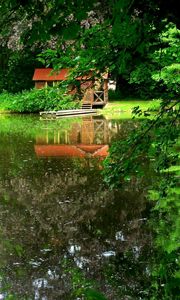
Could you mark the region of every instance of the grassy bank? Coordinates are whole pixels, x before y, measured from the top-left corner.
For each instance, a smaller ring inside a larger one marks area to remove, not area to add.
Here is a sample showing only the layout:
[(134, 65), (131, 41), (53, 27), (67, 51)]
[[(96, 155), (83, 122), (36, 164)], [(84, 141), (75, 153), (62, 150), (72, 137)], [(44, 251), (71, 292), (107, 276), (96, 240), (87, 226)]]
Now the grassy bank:
[[(80, 107), (80, 101), (75, 101), (71, 95), (64, 95), (64, 91), (60, 89), (47, 89), (37, 90), (33, 89), (29, 91), (25, 91), (21, 93), (14, 94), (4, 93), (0, 94), (0, 113), (14, 112), (21, 113), (32, 113), (41, 111), (46, 110), (51, 110), (72, 109)], [(110, 101), (103, 110), (99, 110), (99, 112), (104, 114), (108, 118), (130, 118), (133, 107), (139, 106), (143, 111), (148, 109), (155, 110), (159, 108), (160, 100), (143, 101), (141, 100), (122, 100), (120, 101)]]
[(111, 101), (104, 107), (103, 111), (103, 115), (104, 115), (108, 118), (128, 118), (132, 117), (132, 112), (133, 108), (139, 106), (139, 108), (143, 110), (143, 111), (148, 110), (154, 111), (158, 110), (158, 109), (160, 105), (160, 100), (145, 100), (147, 101), (139, 100), (131, 100), (133, 101), (127, 100), (122, 100), (120, 101)]

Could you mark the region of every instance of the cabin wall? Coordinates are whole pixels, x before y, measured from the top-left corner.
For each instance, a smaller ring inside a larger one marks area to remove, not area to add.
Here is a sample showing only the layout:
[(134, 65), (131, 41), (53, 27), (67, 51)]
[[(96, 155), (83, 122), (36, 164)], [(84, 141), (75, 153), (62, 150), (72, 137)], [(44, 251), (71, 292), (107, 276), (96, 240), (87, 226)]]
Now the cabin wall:
[(41, 89), (45, 87), (49, 87), (47, 86), (52, 87), (53, 87), (57, 85), (57, 81), (36, 81), (35, 84), (35, 88), (37, 89)]
[(85, 81), (81, 82), (80, 87), (82, 92), (84, 92), (89, 88), (93, 88), (93, 86), (94, 84), (92, 80), (87, 80), (89, 81)]
[(46, 82), (44, 81), (36, 81), (35, 84), (35, 88), (37, 89), (41, 89), (45, 87), (46, 86)]

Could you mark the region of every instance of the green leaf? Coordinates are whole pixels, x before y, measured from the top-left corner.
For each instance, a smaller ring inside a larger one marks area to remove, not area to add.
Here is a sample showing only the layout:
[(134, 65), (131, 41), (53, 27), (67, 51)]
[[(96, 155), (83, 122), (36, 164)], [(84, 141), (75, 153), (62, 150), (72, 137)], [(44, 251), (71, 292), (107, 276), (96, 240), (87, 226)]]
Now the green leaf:
[(85, 291), (85, 295), (87, 298), (87, 300), (107, 300), (107, 298), (101, 293), (93, 289), (88, 289)]

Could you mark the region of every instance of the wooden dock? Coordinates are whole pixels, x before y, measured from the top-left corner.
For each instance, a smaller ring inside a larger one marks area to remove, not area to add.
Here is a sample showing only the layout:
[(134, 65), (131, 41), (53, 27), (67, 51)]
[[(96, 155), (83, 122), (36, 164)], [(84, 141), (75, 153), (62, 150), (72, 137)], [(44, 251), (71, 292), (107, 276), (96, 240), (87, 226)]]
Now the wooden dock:
[(78, 116), (85, 115), (96, 114), (97, 112), (97, 110), (95, 109), (75, 109), (73, 110), (68, 110), (52, 111), (46, 111), (40, 112), (40, 116), (44, 118), (54, 118), (67, 117)]

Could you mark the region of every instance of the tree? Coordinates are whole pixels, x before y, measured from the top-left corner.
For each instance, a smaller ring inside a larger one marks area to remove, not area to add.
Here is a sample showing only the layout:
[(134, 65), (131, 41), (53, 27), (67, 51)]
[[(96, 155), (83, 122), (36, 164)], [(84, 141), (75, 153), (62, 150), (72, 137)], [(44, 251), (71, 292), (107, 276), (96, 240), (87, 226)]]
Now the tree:
[[(130, 90), (134, 90), (134, 84), (130, 89), (129, 80), (132, 84), (132, 77), (129, 75), (136, 70), (142, 61), (146, 64), (149, 59), (146, 54), (149, 49), (149, 45), (155, 46), (159, 49), (159, 45), (155, 44), (166, 24), (160, 21), (167, 17), (167, 22), (172, 21), (178, 24), (178, 17), (175, 0), (172, 0), (170, 6), (168, 1), (137, 1), (124, 0), (114, 1), (86, 1), (82, 0), (73, 2), (52, 0), (46, 1), (17, 1), (2, 1), (1, 6), (2, 21), (6, 26), (1, 27), (1, 33), (3, 37), (11, 37), (14, 26), (21, 28), (20, 33), (22, 43), (27, 44), (34, 47), (45, 43), (49, 44), (50, 49), (55, 49), (55, 57), (60, 59), (52, 59), (47, 62), (57, 67), (61, 66), (62, 62), (70, 66), (76, 66), (78, 72), (92, 68), (103, 70), (108, 69), (112, 76), (117, 79), (118, 85), (122, 89), (123, 85)], [(139, 83), (135, 85), (139, 87)]]

